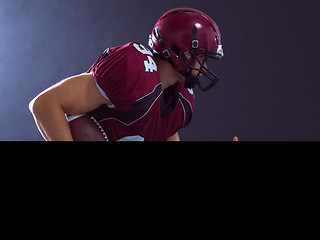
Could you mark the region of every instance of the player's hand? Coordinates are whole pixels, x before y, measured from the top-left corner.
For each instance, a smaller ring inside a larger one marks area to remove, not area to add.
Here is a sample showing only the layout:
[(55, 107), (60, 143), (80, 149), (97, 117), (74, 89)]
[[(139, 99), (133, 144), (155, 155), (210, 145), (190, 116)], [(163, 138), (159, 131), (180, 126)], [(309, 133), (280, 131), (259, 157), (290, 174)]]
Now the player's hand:
[(236, 135), (233, 139), (233, 141), (239, 141), (238, 137)]

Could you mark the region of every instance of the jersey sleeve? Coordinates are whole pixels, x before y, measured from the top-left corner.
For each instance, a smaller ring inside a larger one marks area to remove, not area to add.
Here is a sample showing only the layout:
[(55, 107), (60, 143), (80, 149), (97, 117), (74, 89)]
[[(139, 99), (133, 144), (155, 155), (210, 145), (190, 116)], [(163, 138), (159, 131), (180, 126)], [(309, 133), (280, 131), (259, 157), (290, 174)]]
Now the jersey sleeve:
[(135, 47), (134, 43), (129, 43), (119, 47), (109, 49), (108, 54), (101, 60), (96, 62), (90, 69), (92, 72), (98, 88), (101, 94), (111, 102), (115, 108), (121, 111), (127, 111), (134, 105), (136, 101), (144, 95), (144, 92), (148, 92), (148, 90), (153, 88), (153, 79), (157, 78), (158, 75), (147, 73), (145, 70), (144, 60), (149, 59)]

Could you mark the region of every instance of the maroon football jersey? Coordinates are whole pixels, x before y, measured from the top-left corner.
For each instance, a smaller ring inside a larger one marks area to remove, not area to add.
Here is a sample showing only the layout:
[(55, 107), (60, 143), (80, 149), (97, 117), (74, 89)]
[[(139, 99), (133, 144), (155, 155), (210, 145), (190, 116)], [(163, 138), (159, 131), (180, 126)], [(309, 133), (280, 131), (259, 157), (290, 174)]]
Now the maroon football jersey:
[(98, 88), (102, 95), (112, 103), (112, 106), (103, 105), (97, 109), (86, 114), (88, 114), (96, 119), (103, 128), (106, 133), (109, 140), (114, 141), (124, 140), (165, 141), (183, 127), (189, 124), (191, 120), (194, 108), (194, 97), (193, 90), (184, 88), (183, 84), (179, 83), (169, 87), (162, 91), (160, 77), (152, 52), (141, 44), (135, 42), (131, 42), (125, 45), (106, 49), (88, 71), (92, 72)]

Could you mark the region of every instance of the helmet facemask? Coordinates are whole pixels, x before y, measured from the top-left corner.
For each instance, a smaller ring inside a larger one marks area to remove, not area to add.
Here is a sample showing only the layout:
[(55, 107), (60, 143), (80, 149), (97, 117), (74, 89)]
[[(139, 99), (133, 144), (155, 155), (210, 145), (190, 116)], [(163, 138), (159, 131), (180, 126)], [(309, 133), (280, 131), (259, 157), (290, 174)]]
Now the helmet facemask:
[[(189, 69), (187, 72), (181, 73), (186, 77), (185, 81), (185, 85), (183, 85), (187, 88), (193, 88), (197, 84), (202, 91), (206, 91), (210, 89), (219, 81), (219, 77), (216, 75), (211, 71), (204, 65), (208, 60), (208, 58), (213, 59), (222, 59), (223, 57), (222, 47), (220, 47), (220, 53), (211, 51), (207, 49), (196, 48), (182, 54), (182, 57), (186, 65), (187, 65)], [(203, 59), (202, 63), (198, 56), (201, 54), (205, 55), (204, 56), (204, 61)], [(197, 61), (201, 67), (199, 69), (195, 67), (196, 63)], [(193, 70), (194, 70), (198, 72), (196, 76), (192, 75)], [(190, 62), (190, 58), (194, 59), (192, 64), (188, 63)], [(202, 78), (202, 82), (200, 80), (201, 75), (207, 78), (205, 79)]]

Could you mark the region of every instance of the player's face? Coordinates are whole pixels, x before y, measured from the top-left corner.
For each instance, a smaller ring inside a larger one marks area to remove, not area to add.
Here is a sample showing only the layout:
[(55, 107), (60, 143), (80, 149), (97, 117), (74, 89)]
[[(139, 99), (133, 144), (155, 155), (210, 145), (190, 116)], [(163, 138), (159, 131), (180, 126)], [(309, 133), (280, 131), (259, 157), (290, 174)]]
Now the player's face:
[[(192, 65), (187, 60), (187, 56), (183, 55), (184, 56), (185, 56), (183, 59), (189, 68), (188, 76), (186, 77), (185, 82), (185, 87), (189, 88), (193, 88), (197, 84), (202, 91), (206, 91), (211, 88), (219, 81), (219, 77), (217, 76), (208, 69), (207, 64), (207, 60), (210, 59), (214, 59), (219, 58), (214, 55), (215, 53), (206, 49), (196, 49), (190, 51), (191, 55), (194, 57)], [(204, 78), (200, 77), (205, 76)]]

